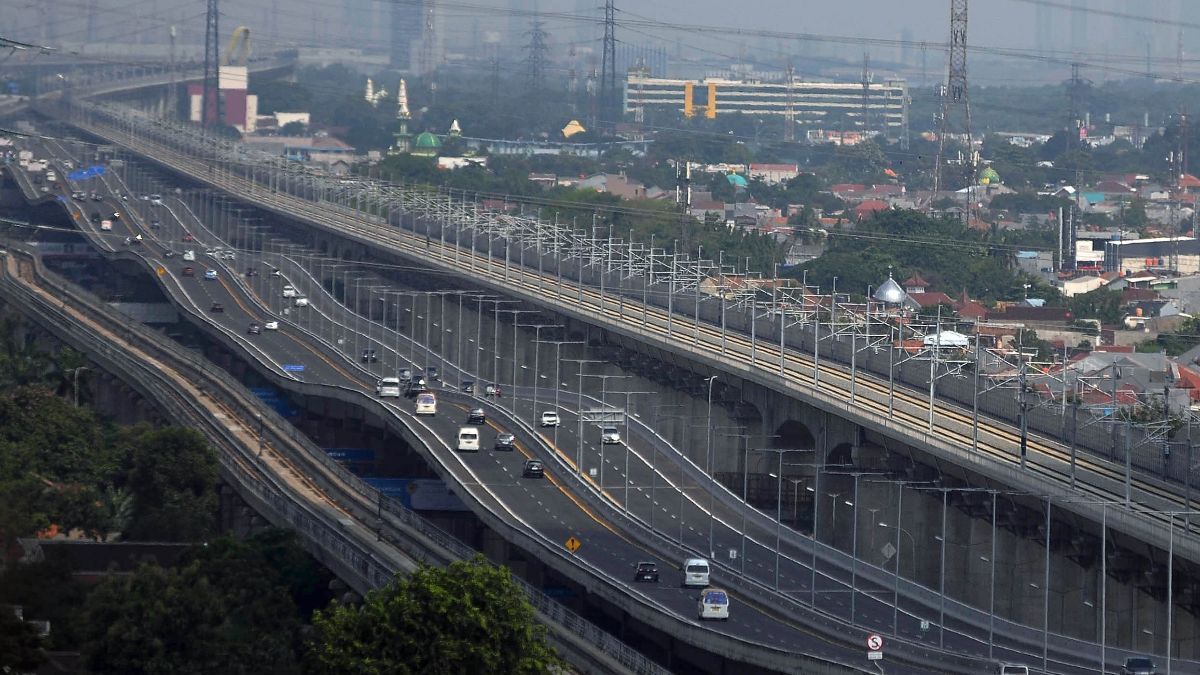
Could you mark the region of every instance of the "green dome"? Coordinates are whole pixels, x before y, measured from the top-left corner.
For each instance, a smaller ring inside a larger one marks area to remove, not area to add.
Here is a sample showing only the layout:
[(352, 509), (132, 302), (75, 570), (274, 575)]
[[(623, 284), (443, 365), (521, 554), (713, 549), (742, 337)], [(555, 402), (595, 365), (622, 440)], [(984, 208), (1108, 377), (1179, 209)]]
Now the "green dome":
[(992, 167), (988, 167), (980, 174), (980, 183), (985, 185), (998, 184), (1001, 182), (999, 174)]
[(438, 138), (433, 134), (427, 131), (418, 135), (415, 141), (414, 147), (419, 149), (423, 148), (428, 149), (433, 149), (440, 148), (442, 144)]

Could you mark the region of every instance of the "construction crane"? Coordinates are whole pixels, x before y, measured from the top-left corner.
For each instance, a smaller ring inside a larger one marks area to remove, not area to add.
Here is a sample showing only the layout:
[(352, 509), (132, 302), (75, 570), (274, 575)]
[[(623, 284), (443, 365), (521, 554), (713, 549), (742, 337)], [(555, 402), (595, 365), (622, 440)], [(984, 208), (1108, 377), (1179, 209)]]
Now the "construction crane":
[(250, 29), (244, 26), (238, 26), (233, 32), (229, 44), (222, 57), (221, 66), (228, 66), (233, 65), (232, 60), (237, 52), (240, 57), (240, 61), (237, 65), (245, 67), (249, 59), (251, 50), (250, 35)]

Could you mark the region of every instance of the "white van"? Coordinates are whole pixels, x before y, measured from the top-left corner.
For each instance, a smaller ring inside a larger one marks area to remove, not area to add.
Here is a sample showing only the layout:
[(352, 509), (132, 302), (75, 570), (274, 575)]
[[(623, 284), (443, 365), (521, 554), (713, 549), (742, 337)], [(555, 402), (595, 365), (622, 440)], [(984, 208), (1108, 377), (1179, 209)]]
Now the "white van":
[(184, 261), (192, 262), (196, 260), (196, 254), (194, 250), (185, 250), (182, 257)]
[(683, 587), (705, 587), (709, 586), (710, 568), (708, 561), (704, 559), (694, 558), (685, 559), (683, 567), (684, 571)]
[(473, 427), (461, 427), (457, 436), (457, 450), (475, 452), (479, 451), (480, 446), (479, 441), (480, 436), (478, 428)]
[(698, 599), (698, 619), (706, 619), (729, 620), (729, 597), (726, 591), (714, 588), (706, 588), (701, 593)]
[(414, 414), (418, 415), (436, 415), (437, 411), (437, 401), (436, 397), (433, 393), (427, 392), (416, 395), (415, 408)]
[(111, 220), (105, 219), (100, 221), (100, 231), (111, 231), (113, 228), (113, 224)]
[(401, 394), (400, 384), (398, 379), (393, 377), (386, 377), (378, 381), (376, 388), (376, 393), (380, 398), (391, 397), (399, 398)]

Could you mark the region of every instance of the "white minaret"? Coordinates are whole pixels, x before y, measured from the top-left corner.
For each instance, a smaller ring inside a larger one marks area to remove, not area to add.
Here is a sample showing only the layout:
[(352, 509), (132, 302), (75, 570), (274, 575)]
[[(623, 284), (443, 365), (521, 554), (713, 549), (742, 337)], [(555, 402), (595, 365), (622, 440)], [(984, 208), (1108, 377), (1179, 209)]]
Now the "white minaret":
[(372, 78), (367, 78), (365, 94), (364, 99), (372, 105), (376, 105), (376, 100), (374, 94), (374, 87)]
[(409, 110), (406, 83), (405, 79), (401, 79), (399, 85), (397, 96), (398, 109), (397, 112), (397, 119), (406, 120), (411, 119), (411, 114)]
[(397, 93), (397, 130), (394, 134), (395, 141), (388, 152), (391, 156), (406, 153), (411, 150), (411, 139), (407, 127), (407, 123), (411, 116), (408, 105), (407, 90), (405, 80), (401, 78)]

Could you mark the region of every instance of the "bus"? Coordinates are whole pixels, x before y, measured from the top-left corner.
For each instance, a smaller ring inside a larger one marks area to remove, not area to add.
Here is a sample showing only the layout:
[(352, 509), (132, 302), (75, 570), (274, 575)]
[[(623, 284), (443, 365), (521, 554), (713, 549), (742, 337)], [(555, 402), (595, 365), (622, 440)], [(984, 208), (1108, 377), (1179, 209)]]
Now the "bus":
[(436, 415), (437, 411), (437, 400), (435, 394), (428, 392), (424, 392), (417, 395), (415, 405), (415, 415)]

